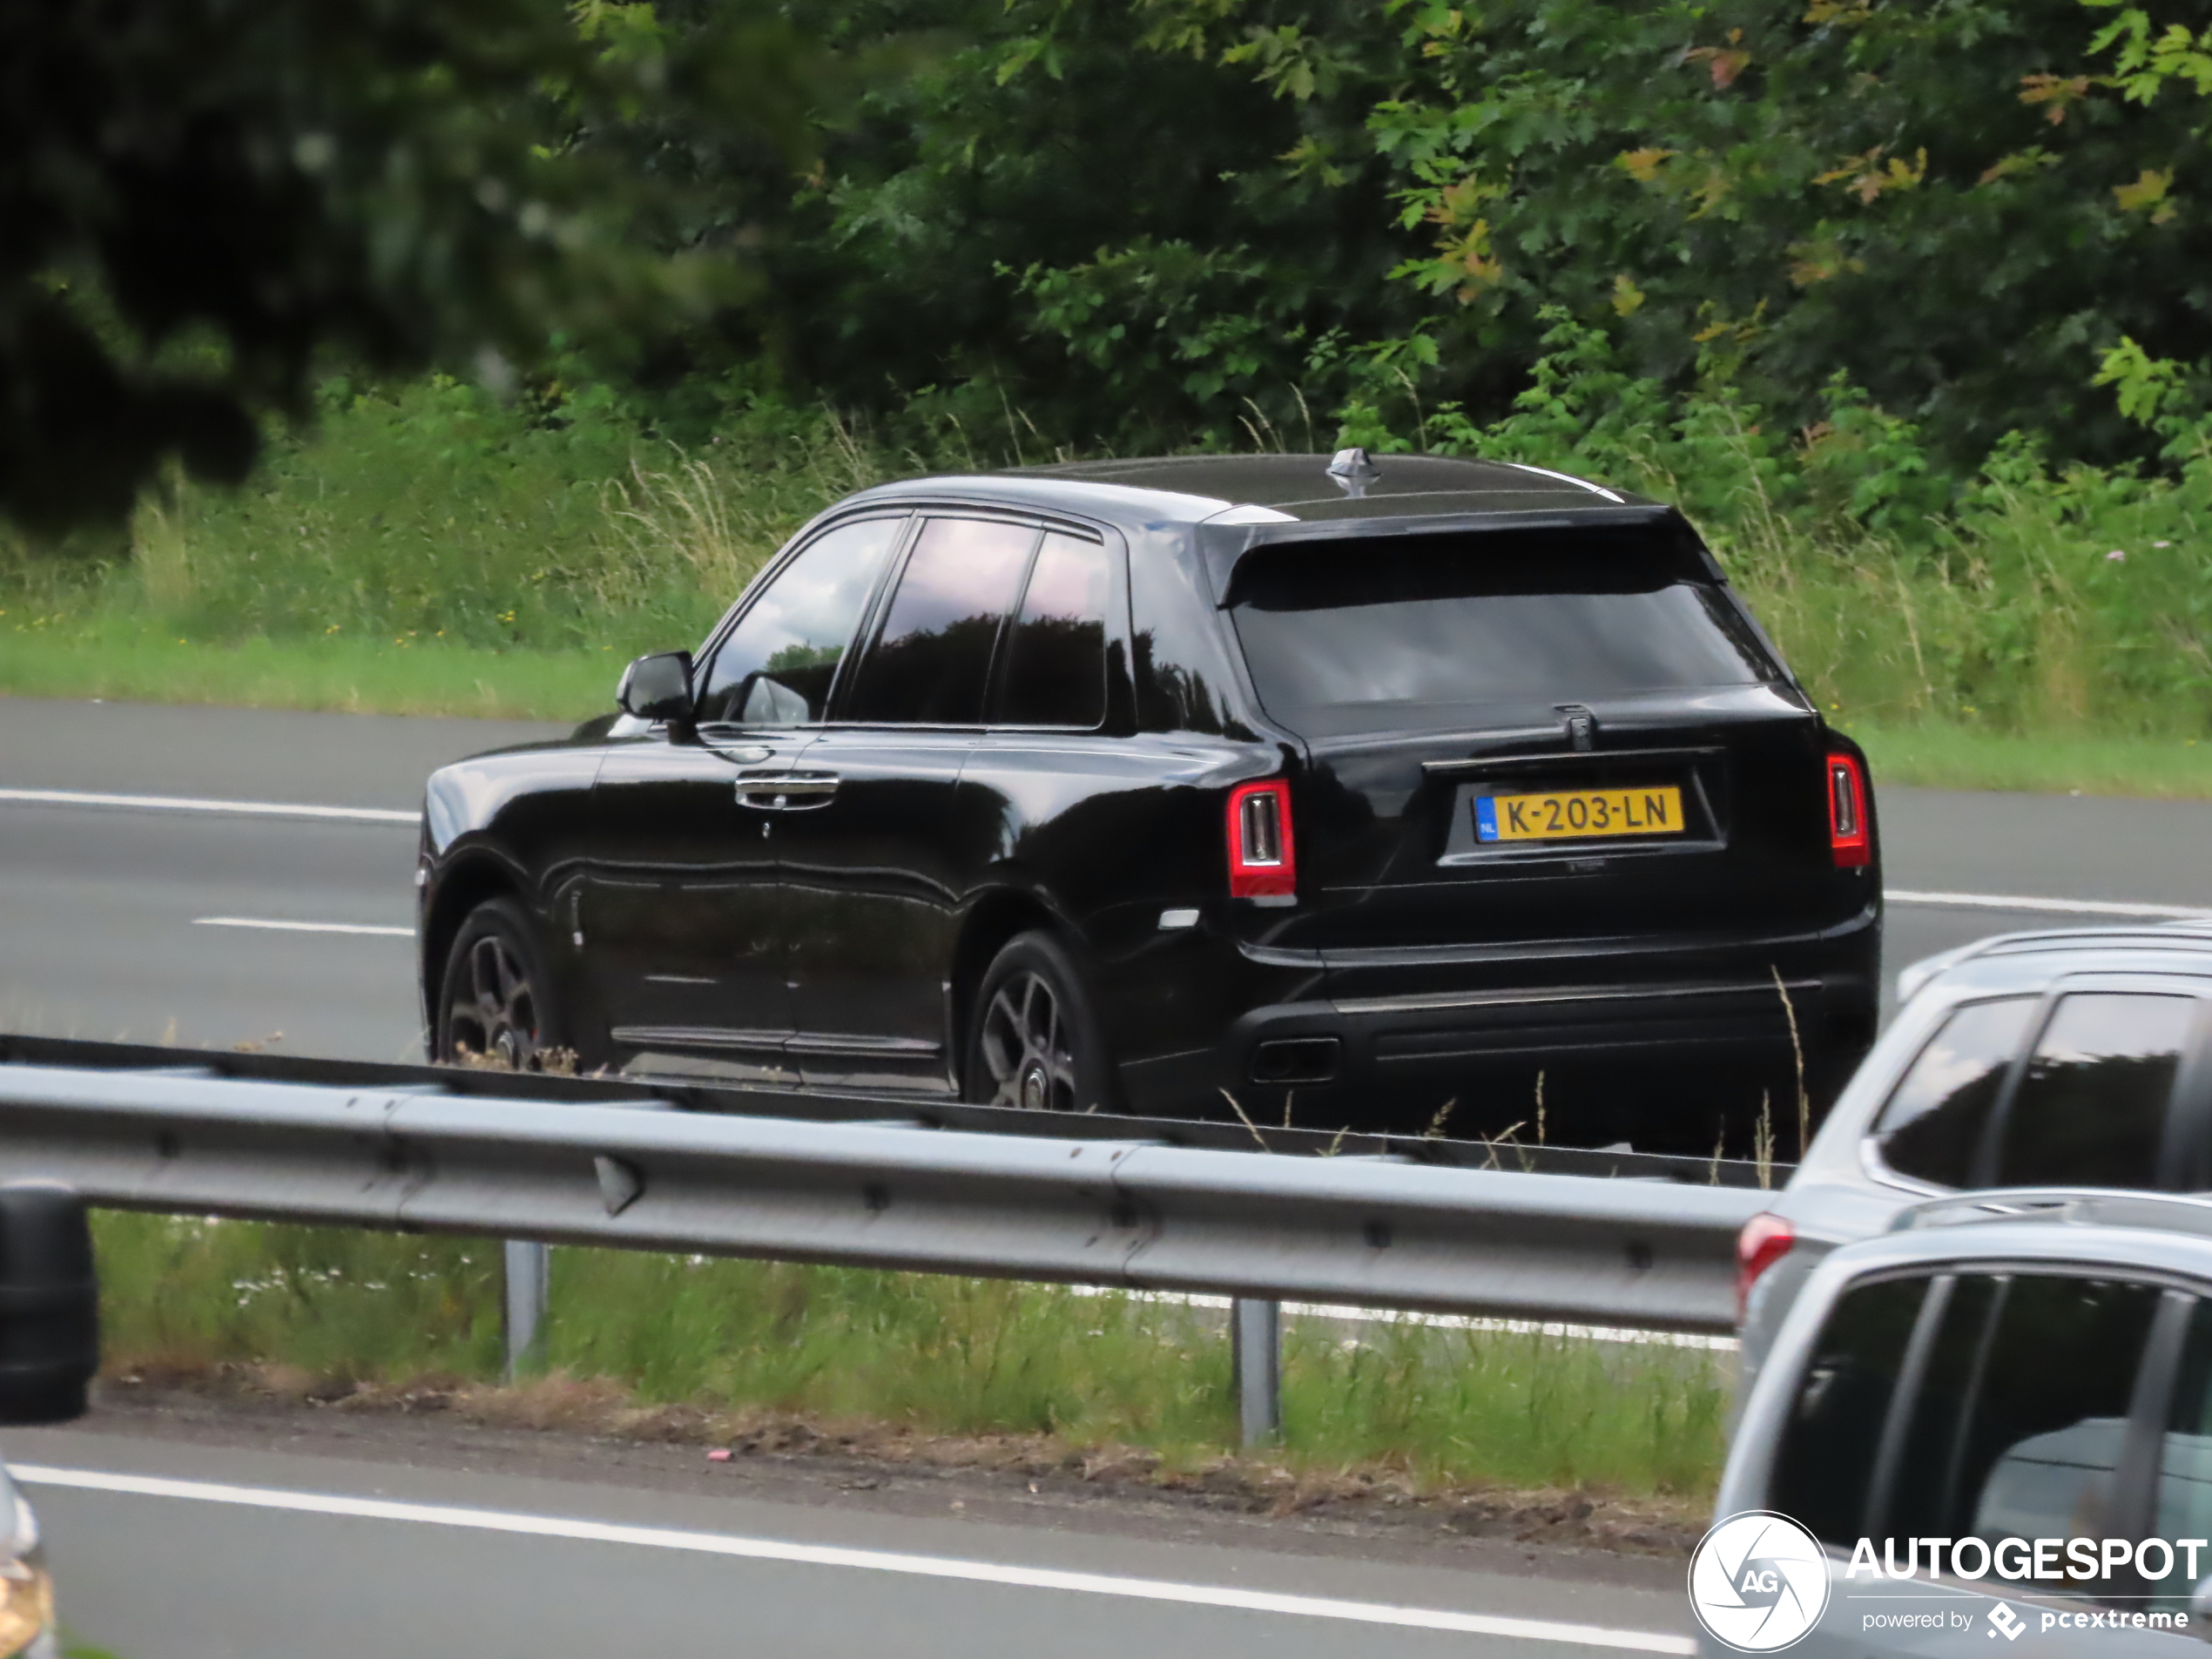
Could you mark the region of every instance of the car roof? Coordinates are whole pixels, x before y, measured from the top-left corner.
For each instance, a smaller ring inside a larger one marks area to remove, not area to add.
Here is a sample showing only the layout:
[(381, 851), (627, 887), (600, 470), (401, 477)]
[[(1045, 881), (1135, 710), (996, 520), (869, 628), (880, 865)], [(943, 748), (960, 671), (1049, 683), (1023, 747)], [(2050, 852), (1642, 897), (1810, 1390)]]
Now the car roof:
[(1992, 936), (1952, 953), (1928, 981), (1955, 998), (1987, 989), (2040, 989), (2062, 978), (2103, 973), (2212, 975), (2212, 917), (2162, 923), (2030, 931)]
[(1012, 469), (1004, 476), (1051, 478), (1191, 496), (1236, 506), (1260, 507), (1297, 520), (1395, 517), (1445, 514), (1568, 510), (1643, 503), (1642, 498), (1567, 474), (1513, 463), (1435, 455), (1380, 455), (1369, 458), (1372, 475), (1356, 496), (1331, 474), (1332, 456), (1315, 454), (1264, 454), (1103, 460)]
[(1993, 1261), (2038, 1262), (2069, 1267), (2148, 1270), (2188, 1273), (2212, 1282), (2212, 1198), (2172, 1194), (2050, 1188), (1958, 1193), (1912, 1206), (1894, 1219), (1888, 1232), (1844, 1245), (1832, 1252), (1821, 1265), (1844, 1280), (1891, 1269)]
[(876, 486), (849, 497), (835, 508), (974, 504), (1028, 512), (1078, 514), (1140, 533), (1174, 528), (1196, 536), (1218, 603), (1227, 603), (1232, 572), (1245, 554), (1264, 544), (1312, 538), (1616, 529), (1688, 533), (1688, 526), (1674, 508), (1563, 473), (1514, 463), (1429, 455), (1382, 455), (1357, 469), (1357, 489), (1332, 475), (1332, 456), (1275, 454), (1121, 459), (1011, 469), (990, 474), (929, 476)]
[(1229, 527), (1444, 518), (1482, 518), (1525, 514), (1619, 516), (1626, 507), (1644, 521), (1658, 503), (1568, 475), (1512, 464), (1438, 456), (1386, 455), (1374, 458), (1372, 474), (1357, 496), (1335, 481), (1328, 455), (1278, 454), (1124, 459), (1010, 469), (987, 474), (928, 476), (876, 486), (849, 499), (854, 502), (941, 498), (1037, 509), (1087, 512), (1118, 523), (1217, 523)]
[(2128, 1228), (2184, 1234), (2212, 1241), (2212, 1196), (2075, 1187), (2033, 1187), (1985, 1190), (1946, 1195), (1909, 1207), (1892, 1224), (1892, 1231), (1925, 1231), (1945, 1229), (2060, 1224)]

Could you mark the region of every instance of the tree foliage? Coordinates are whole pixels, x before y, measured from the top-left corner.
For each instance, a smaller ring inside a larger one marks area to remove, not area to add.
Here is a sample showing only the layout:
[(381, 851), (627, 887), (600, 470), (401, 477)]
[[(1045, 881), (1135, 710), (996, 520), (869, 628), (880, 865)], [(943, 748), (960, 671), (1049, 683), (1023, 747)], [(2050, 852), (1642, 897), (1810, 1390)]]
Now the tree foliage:
[(733, 134), (756, 150), (788, 151), (803, 131), (806, 55), (789, 24), (732, 0), (677, 24), (643, 7), (583, 0), (571, 10), (530, 0), (29, 0), (0, 9), (0, 509), (37, 529), (122, 516), (169, 455), (202, 478), (237, 480), (255, 456), (263, 415), (305, 412), (319, 353), (384, 370), (456, 359), (496, 381), (563, 327), (639, 332), (742, 295), (745, 269), (726, 222), (731, 169), (718, 182), (725, 222), (687, 218), (656, 136), (671, 123)]
[[(623, 343), (629, 395), (665, 431), (751, 388), (990, 434), (997, 454), (1209, 444), (1327, 447), (1341, 428), (1399, 442), (1501, 429), (1567, 324), (1672, 420), (1720, 386), (1744, 420), (1814, 450), (1909, 430), (1938, 498), (2020, 430), (2053, 462), (2154, 460), (2167, 441), (2142, 415), (2193, 421), (2212, 381), (2212, 229), (2203, 128), (2212, 67), (2212, 0), (840, 0), (774, 13), (775, 1), (457, 0), (433, 10), (418, 0), (95, 0), (11, 10), (0, 24), (0, 507), (33, 521), (123, 509), (165, 453), (235, 476), (263, 411), (300, 409), (314, 354), (329, 344), (372, 366), (511, 361), (544, 384), (549, 336), (585, 317)], [(822, 63), (856, 66), (829, 96)]]
[[(1434, 361), (1448, 377), (1501, 354), (1527, 361), (1548, 305), (1608, 327), (1642, 371), (1679, 386), (1703, 368), (1728, 375), (1767, 408), (1807, 419), (1838, 371), (1966, 463), (2017, 427), (2052, 433), (2063, 453), (2110, 458), (2131, 451), (2134, 433), (2088, 384), (2101, 350), (2128, 334), (2156, 355), (2197, 360), (2212, 346), (2201, 105), (2145, 78), (2152, 65), (2187, 64), (2170, 40), (2193, 38), (2179, 21), (2134, 63), (2107, 50), (2135, 38), (2075, 0), (1676, 0), (1627, 7), (1590, 0), (1503, 0), (1474, 11), (1433, 0), (1395, 0), (1399, 56), (1386, 78), (1373, 73), (1370, 43), (1308, 27), (1295, 0), (1156, 0), (1177, 12), (1224, 65), (1255, 64), (1287, 99), (1355, 98), (1365, 106), (1361, 138), (1384, 163), (1399, 223), (1427, 243), (1397, 274), (1431, 297)], [(2181, 7), (2201, 29), (2212, 8)]]

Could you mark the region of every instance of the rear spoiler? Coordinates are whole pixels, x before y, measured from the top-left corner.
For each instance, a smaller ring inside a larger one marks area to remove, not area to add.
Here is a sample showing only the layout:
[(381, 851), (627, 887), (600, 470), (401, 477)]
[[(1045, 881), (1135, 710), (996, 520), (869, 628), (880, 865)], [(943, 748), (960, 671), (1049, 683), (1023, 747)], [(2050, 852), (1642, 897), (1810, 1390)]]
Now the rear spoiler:
[[(1256, 523), (1204, 521), (1196, 527), (1198, 548), (1218, 608), (1225, 608), (1231, 598), (1231, 579), (1241, 560), (1263, 547), (1329, 540), (1497, 533), (1544, 529), (1644, 528), (1676, 528), (1704, 551), (1688, 523), (1675, 507), (1653, 502), (1527, 510), (1459, 512), (1414, 516), (1338, 517)], [(1712, 565), (1716, 580), (1722, 573)]]

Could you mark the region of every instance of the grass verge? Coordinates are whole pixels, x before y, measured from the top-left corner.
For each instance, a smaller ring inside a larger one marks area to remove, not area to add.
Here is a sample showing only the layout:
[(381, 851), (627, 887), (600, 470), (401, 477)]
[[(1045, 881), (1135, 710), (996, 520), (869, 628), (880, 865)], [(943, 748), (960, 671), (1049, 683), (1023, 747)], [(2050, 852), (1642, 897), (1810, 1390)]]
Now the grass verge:
[(0, 695), (388, 713), (575, 721), (612, 707), (612, 690), (627, 658), (617, 651), (522, 648), (501, 650), (435, 641), (409, 644), (336, 637), (311, 642), (253, 637), (230, 644), (188, 641), (142, 619), (107, 614), (10, 633), (0, 647)]
[[(544, 1381), (535, 1394), (615, 1432), (679, 1422), (711, 1442), (795, 1432), (866, 1445), (961, 1444), (983, 1459), (1015, 1456), (1055, 1466), (1136, 1457), (1145, 1473), (1170, 1484), (1220, 1469), (1236, 1439), (1229, 1348), (1217, 1316), (1170, 1303), (1008, 1282), (566, 1249), (556, 1251)], [(1293, 1324), (1285, 1349), (1285, 1441), (1268, 1466), (1291, 1479), (1383, 1481), (1414, 1498), (1468, 1488), (1582, 1490), (1694, 1504), (1710, 1495), (1723, 1458), (1726, 1360), (1708, 1352), (1379, 1322), (1356, 1328), (1316, 1320)], [(98, 1224), (109, 1372), (122, 1378), (255, 1367), (306, 1397), (368, 1399), (428, 1387), (483, 1405), (500, 1359), (496, 1244), (107, 1213)]]
[(2070, 733), (2009, 734), (1937, 722), (1911, 726), (1851, 726), (1868, 751), (1878, 781), (1946, 788), (2173, 799), (2212, 799), (2212, 743), (2188, 738), (2113, 737)]

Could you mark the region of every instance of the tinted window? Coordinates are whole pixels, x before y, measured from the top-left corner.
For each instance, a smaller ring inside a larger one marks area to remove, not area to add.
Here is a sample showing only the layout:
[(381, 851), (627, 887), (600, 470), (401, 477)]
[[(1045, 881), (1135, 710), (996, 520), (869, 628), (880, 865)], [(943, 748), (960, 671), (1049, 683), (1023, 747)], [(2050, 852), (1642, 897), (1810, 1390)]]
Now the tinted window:
[(1106, 548), (1097, 543), (1049, 532), (1042, 543), (1009, 642), (1001, 706), (1003, 720), (1008, 724), (1094, 727), (1104, 720), (1106, 696), (1106, 625), (1111, 567)]
[[(2101, 1535), (2112, 1510), (2112, 1480), (2125, 1436), (2139, 1363), (2161, 1294), (2155, 1287), (2108, 1281), (2023, 1275), (2006, 1284), (1989, 1343), (1978, 1365), (1979, 1385), (1950, 1455), (1956, 1472), (1948, 1483), (1957, 1494), (1946, 1514), (1930, 1518), (1929, 1532), (1979, 1537), (1993, 1545), (2002, 1539)], [(2084, 1587), (2060, 1578), (2043, 1588), (2079, 1593)]]
[[(1894, 1541), (1895, 1559), (1904, 1564), (1910, 1538), (1975, 1537), (1993, 1547), (2006, 1538), (2094, 1537), (2125, 1521), (2114, 1494), (2140, 1366), (2161, 1293), (2154, 1286), (2047, 1275), (1973, 1275), (1948, 1285), (1908, 1366), (1919, 1373), (1903, 1410), (1903, 1439), (1885, 1451), (1878, 1479), (1892, 1489), (1886, 1513), (1869, 1517), (1870, 1536)], [(2081, 1595), (2090, 1588), (2061, 1575), (2041, 1584), (2046, 1590)]]
[(1878, 1122), (1876, 1132), (1884, 1161), (1900, 1173), (1947, 1186), (1969, 1185), (1973, 1163), (2008, 1067), (2025, 1042), (2036, 1001), (2027, 997), (1963, 1005), (1953, 1011), (1898, 1084)]
[(752, 602), (713, 658), (700, 702), (701, 721), (756, 725), (802, 725), (822, 720), (835, 669), (853, 638), (881, 567), (907, 522), (903, 517), (860, 520), (833, 528), (806, 546)]
[(2196, 1004), (2190, 997), (2082, 992), (2061, 998), (2029, 1062), (2005, 1123), (1997, 1178), (2000, 1184), (2057, 1184), (2148, 1188), (2156, 1183), (2156, 1157), (2168, 1102)]
[(1161, 549), (1151, 556), (1131, 558), (1128, 570), (1131, 617), (1131, 664), (1139, 725), (1147, 731), (1181, 731), (1219, 735), (1231, 721), (1238, 702), (1231, 691), (1236, 674), (1228, 656), (1232, 646), (1208, 592), (1202, 591), (1192, 549), (1178, 557)]
[[(2192, 1314), (2160, 1454), (2152, 1535), (2168, 1541), (2212, 1538), (2212, 1305), (2199, 1301)], [(2198, 1571), (2194, 1579), (2188, 1572), (2188, 1553), (2176, 1550), (2174, 1572), (2152, 1581), (2157, 1605), (2169, 1609), (2186, 1606), (2195, 1582), (2212, 1573), (2212, 1556), (2200, 1549), (2195, 1557)], [(2154, 1569), (2160, 1564), (2155, 1552), (2145, 1565)]]
[(1938, 1328), (1933, 1332), (1898, 1451), (1886, 1514), (1872, 1520), (1884, 1535), (1938, 1536), (1956, 1509), (1959, 1453), (1971, 1402), (1979, 1387), (1981, 1366), (1999, 1301), (2001, 1281), (1984, 1275), (1953, 1279), (1947, 1288)]
[(1777, 1454), (1770, 1507), (1797, 1521), (1824, 1541), (1848, 1549), (1862, 1532), (1868, 1491), (1885, 1423), (1905, 1350), (1927, 1291), (1928, 1280), (1908, 1278), (1857, 1287), (1838, 1299), (1818, 1338), (1797, 1393)]
[(1454, 720), (1469, 706), (1500, 701), (1544, 705), (1635, 691), (1757, 684), (1771, 672), (1747, 630), (1689, 548), (1638, 534), (1579, 531), (1338, 542), (1258, 550), (1239, 563), (1231, 595), (1233, 620), (1264, 705), (1299, 730), (1323, 733)]
[(981, 520), (935, 519), (926, 521), (900, 577), (877, 640), (860, 666), (857, 685), (843, 718), (867, 723), (980, 724), (993, 651), (1039, 533), (1034, 527)]

